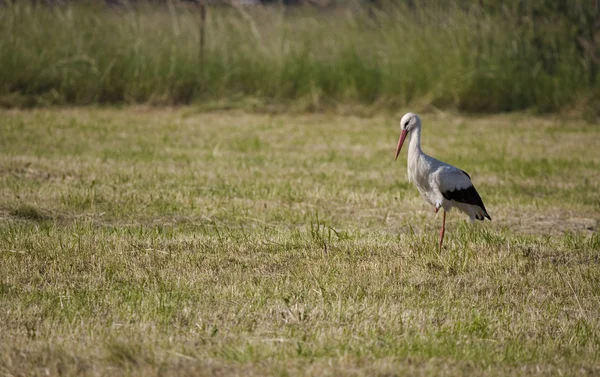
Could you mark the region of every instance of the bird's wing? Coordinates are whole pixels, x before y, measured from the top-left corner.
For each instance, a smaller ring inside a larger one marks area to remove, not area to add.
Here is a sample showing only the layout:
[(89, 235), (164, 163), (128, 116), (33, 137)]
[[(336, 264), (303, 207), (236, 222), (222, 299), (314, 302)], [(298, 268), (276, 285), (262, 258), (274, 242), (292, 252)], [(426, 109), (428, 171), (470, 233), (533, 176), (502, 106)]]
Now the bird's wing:
[(436, 182), (443, 196), (447, 200), (453, 200), (459, 202), (478, 206), (485, 210), (485, 208), (481, 198), (475, 189), (467, 173), (459, 169), (452, 166), (443, 166), (438, 170), (438, 174), (436, 174)]

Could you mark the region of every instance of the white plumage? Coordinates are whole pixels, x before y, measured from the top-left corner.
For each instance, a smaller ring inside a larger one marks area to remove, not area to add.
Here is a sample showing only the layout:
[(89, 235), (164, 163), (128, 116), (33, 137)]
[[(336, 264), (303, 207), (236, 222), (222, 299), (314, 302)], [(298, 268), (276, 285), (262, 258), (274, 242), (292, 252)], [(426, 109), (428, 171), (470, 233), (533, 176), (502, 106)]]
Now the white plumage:
[(421, 121), (417, 114), (407, 113), (401, 118), (401, 133), (396, 152), (395, 158), (397, 159), (406, 138), (408, 137), (408, 180), (413, 182), (424, 199), (435, 207), (436, 214), (441, 207), (444, 211), (442, 227), (440, 233), (440, 249), (442, 245), (445, 228), (445, 222), (446, 212), (455, 207), (469, 216), (470, 221), (487, 219), (491, 220), (479, 195), (472, 183), (469, 175), (460, 169), (429, 156), (423, 152), (420, 145)]

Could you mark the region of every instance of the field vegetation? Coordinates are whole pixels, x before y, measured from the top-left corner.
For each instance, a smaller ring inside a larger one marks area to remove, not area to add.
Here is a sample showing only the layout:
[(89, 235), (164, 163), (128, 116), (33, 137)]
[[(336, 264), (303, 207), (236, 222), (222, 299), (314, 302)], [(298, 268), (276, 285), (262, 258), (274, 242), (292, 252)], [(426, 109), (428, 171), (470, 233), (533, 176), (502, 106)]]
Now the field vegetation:
[(123, 110), (103, 108), (2, 110), (0, 118), (0, 374), (8, 376), (36, 375), (93, 376), (124, 375), (369, 376), (556, 375), (589, 376), (600, 374), (600, 242), (597, 225), (600, 218), (600, 129), (594, 125), (564, 117), (537, 118), (514, 115), (467, 117), (446, 113), (424, 114), (424, 149), (469, 171), (494, 221), (469, 227), (461, 214), (450, 212), (444, 250), (436, 250), (439, 219), (406, 181), (405, 155), (393, 163), (399, 116), (380, 115), (367, 118), (326, 114), (250, 114), (239, 111), (198, 112), (196, 108), (160, 109), (129, 107)]
[[(600, 60), (600, 12), (590, 1), (458, 1), (385, 2), (369, 7), (358, 1), (343, 2), (344, 6), (325, 8), (269, 6), (243, 7), (208, 7), (206, 22), (202, 23), (198, 7), (188, 2), (168, 1), (162, 4), (138, 2), (110, 7), (101, 2), (49, 6), (38, 3), (16, 1), (0, 8), (0, 104), (7, 106), (37, 106), (53, 104), (176, 104), (199, 103), (209, 107), (235, 107), (267, 109), (280, 105), (305, 110), (316, 110), (351, 103), (394, 109), (408, 104), (420, 108), (451, 108), (473, 112), (498, 112), (527, 109), (542, 112), (574, 110), (592, 120), (600, 111), (600, 80), (597, 73)], [(201, 28), (205, 30), (205, 46), (200, 50)]]
[[(600, 6), (584, 0), (436, 1), (330, 1), (331, 7), (286, 6), (275, 0), (270, 6), (208, 6), (204, 22), (199, 7), (192, 2), (33, 2), (0, 0), (0, 375), (5, 376), (205, 376), (401, 376), (600, 375), (600, 131), (597, 121), (600, 110)], [(424, 150), (469, 172), (494, 221), (469, 226), (461, 213), (449, 213), (444, 250), (436, 248), (440, 219), (406, 180), (406, 153), (393, 162), (401, 114), (409, 110), (422, 112)]]

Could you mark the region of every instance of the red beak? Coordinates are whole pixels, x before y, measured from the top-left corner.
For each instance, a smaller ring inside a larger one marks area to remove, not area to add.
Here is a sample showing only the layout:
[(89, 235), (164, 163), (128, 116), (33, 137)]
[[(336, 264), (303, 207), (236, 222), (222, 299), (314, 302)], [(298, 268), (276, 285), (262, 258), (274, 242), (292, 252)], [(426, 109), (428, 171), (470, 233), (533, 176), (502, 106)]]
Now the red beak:
[(408, 132), (407, 130), (402, 130), (397, 147), (395, 157), (395, 159), (396, 161), (400, 152)]

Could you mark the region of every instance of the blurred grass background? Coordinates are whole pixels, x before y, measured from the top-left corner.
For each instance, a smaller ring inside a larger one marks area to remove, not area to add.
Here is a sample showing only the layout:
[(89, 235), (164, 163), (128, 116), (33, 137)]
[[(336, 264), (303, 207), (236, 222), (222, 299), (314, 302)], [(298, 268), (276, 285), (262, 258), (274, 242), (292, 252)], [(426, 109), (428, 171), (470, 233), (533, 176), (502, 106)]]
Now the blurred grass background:
[(208, 6), (205, 24), (205, 46), (200, 48), (201, 20), (199, 6), (193, 3), (170, 1), (158, 3), (139, 2), (108, 6), (104, 2), (47, 4), (24, 2), (5, 3), (0, 9), (0, 105), (23, 107), (51, 105), (125, 104), (144, 103), (159, 105), (200, 103), (222, 107), (237, 104), (261, 108), (276, 104), (303, 110), (317, 110), (341, 104), (362, 104), (386, 109), (404, 106), (448, 108), (471, 112), (501, 112), (527, 109), (536, 112), (574, 111), (595, 119), (600, 112), (600, 81), (598, 77), (600, 15), (597, 1), (571, 0), (558, 1), (520, 0), (502, 2), (455, 0), (442, 4), (430, 1), (418, 2), (350, 1), (323, 7), (308, 6), (288, 7), (279, 2), (268, 6)]

